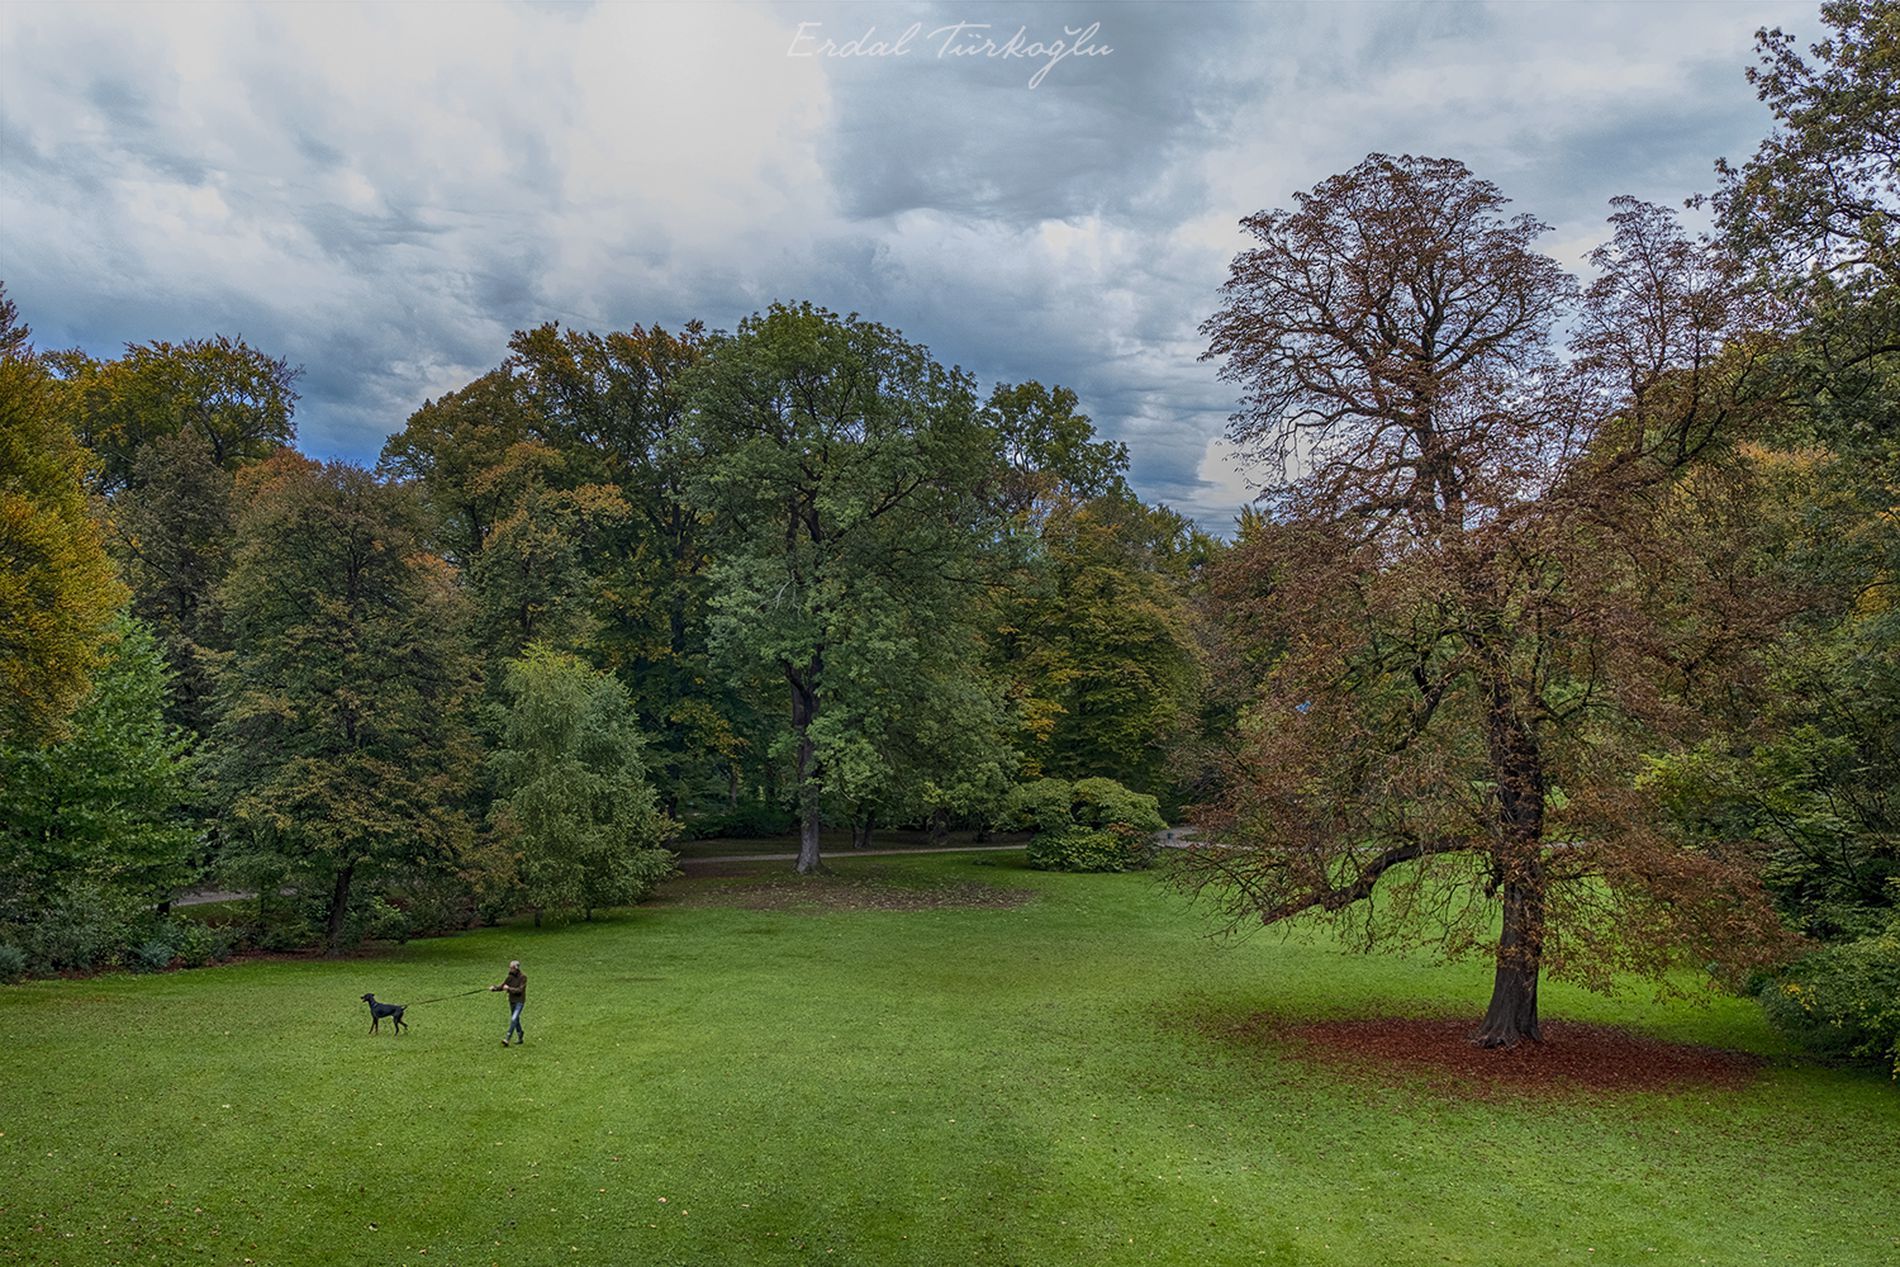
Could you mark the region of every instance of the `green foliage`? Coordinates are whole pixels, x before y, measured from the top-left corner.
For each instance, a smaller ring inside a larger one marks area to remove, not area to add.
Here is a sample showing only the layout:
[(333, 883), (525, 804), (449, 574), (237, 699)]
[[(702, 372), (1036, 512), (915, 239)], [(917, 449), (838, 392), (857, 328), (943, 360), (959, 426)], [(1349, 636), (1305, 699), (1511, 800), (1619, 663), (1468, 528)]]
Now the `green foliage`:
[(1055, 778), (1043, 778), (1019, 785), (1008, 794), (1000, 817), (1001, 825), (1008, 829), (1050, 832), (1062, 830), (1073, 825), (1073, 786), (1069, 781)]
[(1152, 851), (1133, 838), (1113, 831), (1073, 826), (1050, 832), (1037, 833), (1028, 846), (1027, 857), (1030, 866), (1037, 869), (1073, 872), (1120, 872), (1145, 868), (1152, 863)]
[(69, 712), (83, 700), (124, 591), (113, 574), (84, 486), (92, 461), (69, 427), (56, 386), (24, 339), (24, 328), (13, 324), (9, 304), (4, 355), (0, 355), (0, 742), (30, 745), (61, 736)]
[(110, 966), (122, 960), (127, 948), (144, 940), (155, 919), (150, 905), (119, 891), (82, 878), (65, 884), (42, 896), (36, 907), (11, 912), (8, 922), (0, 927), (0, 938), (22, 949), (31, 971), (42, 974), (64, 970), (89, 971)]
[(100, 459), (98, 478), (100, 490), (112, 495), (136, 483), (136, 465), (144, 446), (158, 439), (190, 431), (206, 446), (215, 464), (228, 471), (289, 446), (294, 438), (295, 382), (301, 372), (238, 339), (216, 336), (177, 344), (160, 341), (128, 345), (122, 359), (100, 363), (75, 350), (48, 356), (75, 408), (76, 426), (83, 441)]
[(625, 687), (612, 676), (592, 670), (576, 658), (536, 644), (506, 666), (498, 743), (488, 760), (496, 795), (490, 818), (499, 837), (516, 854), (524, 899), (535, 911), (592, 910), (639, 902), (672, 870), (672, 854), (659, 847), (674, 826), (657, 808), (655, 794), (645, 775), (639, 723)]
[(127, 966), (139, 971), (156, 972), (169, 968), (177, 955), (177, 942), (168, 936), (161, 933), (148, 938), (131, 948), (126, 958)]
[[(994, 695), (913, 687), (949, 683), (973, 669), (980, 645), (969, 622), (998, 524), (978, 490), (995, 469), (995, 435), (979, 421), (971, 382), (889, 328), (813, 307), (776, 305), (715, 346), (693, 380), (694, 413), (673, 446), (688, 506), (711, 522), (711, 632), (714, 649), (737, 673), (768, 675), (789, 686), (791, 711), (776, 752), (790, 764), (804, 832), (800, 869), (817, 866), (817, 825), (824, 802), (978, 799), (1002, 741), (1002, 728), (979, 716)], [(960, 712), (957, 720), (921, 716), (941, 707)], [(930, 752), (929, 764), (905, 762), (905, 752)]]
[(211, 926), (188, 919), (174, 919), (149, 925), (142, 940), (137, 941), (122, 957), (123, 965), (136, 971), (161, 972), (176, 966), (188, 969), (200, 968), (230, 959), (239, 947), (240, 935), (237, 929)]
[(750, 801), (726, 809), (690, 816), (683, 825), (687, 835), (695, 840), (716, 838), (761, 839), (781, 836), (795, 829), (796, 819), (790, 811), (780, 806), (762, 802)]
[(1127, 448), (1119, 442), (1097, 440), (1090, 418), (1078, 411), (1079, 399), (1072, 389), (1030, 381), (1017, 385), (997, 383), (984, 407), (984, 420), (997, 436), (1000, 461), (995, 498), (1005, 513), (1023, 523), (1036, 524), (1064, 502), (1126, 494)]
[(80, 878), (158, 902), (193, 875), (199, 831), (182, 812), (187, 796), (187, 738), (163, 716), (171, 675), (149, 630), (137, 621), (122, 617), (87, 699), (73, 715), (66, 740), (42, 748), (0, 744), (0, 876), (0, 910), (33, 905), (58, 888)]
[(153, 908), (198, 871), (199, 829), (184, 812), (189, 766), (186, 737), (163, 717), (169, 673), (148, 629), (124, 617), (85, 702), (73, 713), (67, 738), (44, 748), (0, 743), (0, 936), (23, 950), (35, 971), (96, 968), (114, 961), (145, 938)]
[(1018, 786), (1008, 797), (1002, 819), (1005, 826), (1036, 831), (1028, 847), (1029, 864), (1037, 869), (1092, 872), (1142, 869), (1152, 864), (1155, 850), (1154, 834), (1166, 828), (1154, 796), (1134, 792), (1110, 779), (1095, 777), (1070, 782), (1058, 779), (1042, 779)]
[(1832, 31), (1803, 56), (1793, 37), (1777, 29), (1758, 32), (1759, 65), (1747, 74), (1775, 115), (1775, 130), (1741, 168), (1718, 163), (1722, 186), (1714, 200), (1718, 223), (1736, 254), (1827, 303), (1847, 292), (1877, 303), (1880, 314), (1867, 330), (1895, 330), (1900, 298), (1900, 208), (1893, 138), (1900, 129), (1900, 5), (1891, 0), (1825, 0), (1820, 15)]
[(356, 935), (352, 940), (370, 940), (393, 941), (399, 944), (407, 942), (413, 931), (413, 925), (408, 913), (380, 894), (373, 894), (355, 914)]
[(1808, 956), (1765, 985), (1758, 996), (1770, 1020), (1797, 1042), (1820, 1053), (1883, 1065), (1900, 1078), (1900, 917), (1893, 917), (1882, 933), (1822, 949)]
[(235, 534), (232, 474), (214, 461), (210, 446), (198, 432), (188, 430), (148, 440), (133, 458), (133, 483), (114, 498), (110, 517), (114, 552), (132, 592), (132, 611), (155, 630), (174, 674), (168, 715), (196, 733), (207, 733), (211, 725), (211, 662), (227, 646), (215, 592), (227, 573)]
[(237, 879), (264, 893), (286, 885), (324, 906), (327, 941), (340, 947), (355, 890), (385, 894), (417, 871), (447, 866), (471, 836), (464, 801), (476, 759), (466, 719), (477, 680), (464, 639), (466, 609), (443, 562), (420, 551), (411, 500), (359, 468), (282, 454), (245, 469), (240, 479), (239, 541), (220, 598), (231, 628), (232, 652), (220, 669), (211, 780), (229, 840), (225, 868)]
[(18, 980), (24, 976), (28, 969), (28, 960), (26, 954), (15, 945), (0, 943), (0, 981), (10, 982)]
[(1153, 791), (1167, 786), (1166, 761), (1196, 719), (1202, 674), (1193, 612), (1187, 600), (1189, 552), (1197, 535), (1191, 524), (1169, 510), (1147, 507), (1126, 490), (1088, 502), (1056, 504), (1041, 524), (1037, 558), (1026, 583), (1004, 605), (1006, 670), (1017, 680), (1026, 724), (1025, 746), (1030, 770), (1072, 779), (1095, 771)]

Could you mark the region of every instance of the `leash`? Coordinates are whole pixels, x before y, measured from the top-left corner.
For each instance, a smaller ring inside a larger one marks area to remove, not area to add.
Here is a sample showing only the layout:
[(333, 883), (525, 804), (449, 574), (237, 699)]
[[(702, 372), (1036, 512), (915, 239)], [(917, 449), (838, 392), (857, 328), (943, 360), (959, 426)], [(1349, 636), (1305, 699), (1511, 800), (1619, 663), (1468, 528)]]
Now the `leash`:
[(488, 987), (476, 987), (478, 988), (459, 993), (419, 1001), (406, 1005), (410, 1007), (457, 998), (488, 991)]

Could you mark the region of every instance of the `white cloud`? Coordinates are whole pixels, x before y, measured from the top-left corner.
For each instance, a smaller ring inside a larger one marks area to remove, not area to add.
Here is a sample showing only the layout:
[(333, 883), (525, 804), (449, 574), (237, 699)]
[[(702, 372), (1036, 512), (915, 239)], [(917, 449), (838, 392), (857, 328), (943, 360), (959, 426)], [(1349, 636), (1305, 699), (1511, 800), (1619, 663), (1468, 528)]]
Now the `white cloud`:
[[(1066, 382), (1106, 431), (1130, 444), (1137, 486), (1223, 523), (1243, 490), (1226, 473), (1218, 437), (1234, 394), (1201, 362), (1199, 327), (1241, 239), (1234, 223), (1378, 149), (1454, 154), (1558, 227), (1550, 249), (1572, 265), (1594, 244), (1608, 194), (1627, 191), (1672, 202), (1706, 180), (1714, 156), (1749, 150), (1765, 123), (1741, 74), (1757, 24), (1813, 25), (1807, 2), (1692, 6), (1353, 5), (1118, 8), (1097, 15), (1115, 55), (1060, 66), (1031, 94), (1014, 67), (786, 58), (798, 21), (862, 26), (860, 10), (833, 6), (418, 4), (273, 6), (13, 3), (0, 7), (0, 274), (43, 340), (111, 352), (120, 341), (236, 332), (309, 368), (301, 426), (307, 448), (368, 458), (416, 404), (497, 362), (510, 330), (549, 318), (599, 326), (700, 316), (723, 326), (774, 298), (809, 298), (884, 320), (984, 376)], [(984, 4), (952, 18), (1055, 26), (1069, 11)]]

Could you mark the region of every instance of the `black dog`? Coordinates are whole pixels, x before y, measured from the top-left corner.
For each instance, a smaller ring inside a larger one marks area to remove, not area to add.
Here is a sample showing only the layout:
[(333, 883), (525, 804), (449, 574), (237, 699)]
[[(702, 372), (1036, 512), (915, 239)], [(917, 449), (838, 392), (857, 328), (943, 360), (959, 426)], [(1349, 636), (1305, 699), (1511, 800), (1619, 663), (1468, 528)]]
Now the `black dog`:
[(378, 1032), (381, 1018), (391, 1018), (398, 1036), (407, 1027), (403, 1019), (405, 1006), (378, 1002), (372, 993), (366, 993), (361, 999), (369, 1005), (372, 1021), (369, 1033), (373, 1035)]

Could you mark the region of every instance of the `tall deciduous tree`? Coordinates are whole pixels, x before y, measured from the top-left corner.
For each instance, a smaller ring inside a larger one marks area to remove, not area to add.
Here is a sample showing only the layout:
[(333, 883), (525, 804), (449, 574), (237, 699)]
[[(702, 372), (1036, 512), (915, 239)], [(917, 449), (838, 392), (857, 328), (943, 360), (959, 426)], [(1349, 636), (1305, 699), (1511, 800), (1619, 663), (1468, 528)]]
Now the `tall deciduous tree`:
[(215, 464), (227, 470), (290, 445), (295, 438), (294, 410), (298, 369), (247, 344), (242, 338), (214, 337), (175, 344), (160, 341), (127, 345), (124, 357), (103, 363), (72, 350), (48, 358), (77, 402), (77, 426), (83, 442), (99, 456), (98, 487), (110, 496), (133, 484), (139, 451), (153, 439), (189, 431), (203, 442)]
[(1060, 500), (1042, 517), (1035, 565), (1003, 611), (1009, 668), (1019, 683), (1027, 732), (1024, 746), (1030, 774), (1070, 779), (1105, 776), (1152, 795), (1166, 789), (1169, 753), (1195, 720), (1201, 675), (1193, 612), (1186, 595), (1188, 576), (1176, 549), (1194, 530), (1174, 512), (1145, 506), (1125, 490), (1084, 501)]
[(1805, 55), (1779, 30), (1758, 33), (1760, 65), (1749, 74), (1774, 116), (1774, 131), (1739, 169), (1723, 163), (1715, 205), (1729, 258), (1758, 294), (1778, 300), (1777, 367), (1787, 408), (1760, 459), (1775, 480), (1764, 489), (1759, 518), (1776, 529), (1770, 564), (1804, 599), (1777, 648), (1769, 691), (1728, 733), (1662, 763), (1658, 778), (1693, 831), (1755, 834), (1775, 847), (1770, 883), (1789, 920), (1808, 934), (1828, 939), (1861, 936), (1876, 944), (1900, 893), (1900, 527), (1900, 202), (1900, 4), (1880, 0), (1823, 4), (1829, 34)]
[(0, 745), (0, 877), (4, 877), (0, 907), (17, 916), (75, 882), (126, 893), (148, 906), (165, 901), (196, 869), (198, 831), (184, 811), (189, 768), (188, 737), (164, 717), (170, 674), (153, 635), (134, 619), (120, 619), (86, 699), (72, 715), (69, 737), (52, 745)]
[(329, 945), (341, 945), (353, 895), (450, 858), (469, 833), (462, 802), (474, 763), (466, 710), (477, 679), (465, 642), (466, 611), (447, 564), (419, 549), (415, 510), (407, 494), (346, 463), (320, 464), (287, 452), (244, 470), (239, 481), (238, 545), (221, 595), (233, 647), (221, 670), (212, 768), (233, 853), (261, 888), (289, 883), (322, 903)]
[(1312, 910), (1353, 919), (1365, 935), (1431, 936), (1453, 951), (1471, 950), (1500, 917), (1491, 1003), (1473, 1041), (1492, 1047), (1540, 1037), (1537, 985), (1545, 969), (1603, 986), (1617, 969), (1664, 975), (1675, 963), (1734, 963), (1775, 944), (1775, 928), (1746, 857), (1672, 835), (1637, 786), (1649, 745), (1697, 729), (1697, 693), (1729, 680), (1762, 615), (1746, 582), (1745, 519), (1711, 455), (1734, 433), (1753, 360), (1726, 340), (1729, 309), (1673, 223), (1652, 208), (1623, 204), (1586, 305), (1579, 376), (1558, 370), (1549, 338), (1573, 285), (1534, 245), (1544, 225), (1506, 212), (1503, 195), (1454, 161), (1378, 155), (1245, 225), (1258, 244), (1235, 259), (1222, 308), (1205, 328), (1225, 375), (1246, 390), (1233, 433), (1242, 446), (1296, 459), (1300, 469), (1235, 565), (1271, 575), (1262, 641), (1277, 647), (1211, 823), (1220, 843), (1195, 853), (1198, 875), (1240, 913), (1274, 922)]
[(60, 394), (29, 343), (29, 331), (0, 287), (0, 742), (30, 744), (61, 736), (67, 716), (85, 696), (125, 591), (114, 575), (85, 489), (92, 462), (70, 427)]
[[(893, 689), (920, 644), (907, 626), (921, 620), (956, 621), (982, 583), (981, 553), (996, 534), (978, 488), (996, 469), (994, 433), (980, 423), (971, 382), (884, 326), (802, 305), (776, 307), (748, 319), (710, 354), (696, 385), (693, 415), (681, 439), (688, 505), (709, 518), (716, 551), (712, 627), (716, 646), (737, 661), (769, 666), (788, 690), (791, 756), (800, 817), (799, 872), (818, 869), (820, 812), (844, 759), (828, 710), (862, 709), (869, 698)], [(979, 645), (973, 637), (940, 641), (975, 658)]]
[(506, 848), (515, 855), (525, 896), (538, 921), (544, 910), (580, 909), (590, 917), (595, 908), (638, 902), (672, 869), (673, 855), (660, 847), (672, 825), (658, 810), (654, 791), (644, 775), (643, 738), (627, 690), (615, 677), (591, 669), (575, 657), (535, 644), (505, 668), (504, 703), (498, 745), (488, 759), (497, 794), (490, 817)]
[(215, 462), (209, 445), (195, 432), (183, 431), (149, 440), (133, 459), (133, 485), (114, 499), (109, 517), (114, 548), (132, 590), (132, 611), (155, 630), (175, 676), (169, 710), (174, 719), (200, 735), (210, 730), (211, 663), (226, 646), (216, 596), (228, 568), (233, 536), (233, 475)]

